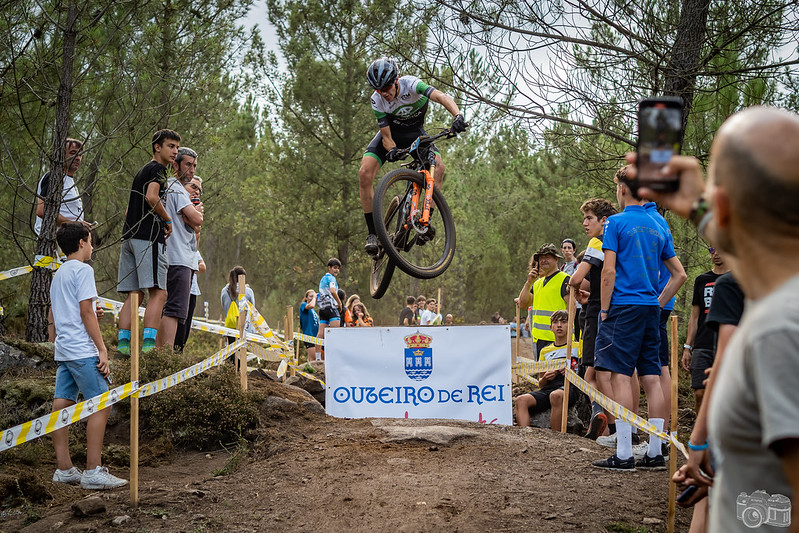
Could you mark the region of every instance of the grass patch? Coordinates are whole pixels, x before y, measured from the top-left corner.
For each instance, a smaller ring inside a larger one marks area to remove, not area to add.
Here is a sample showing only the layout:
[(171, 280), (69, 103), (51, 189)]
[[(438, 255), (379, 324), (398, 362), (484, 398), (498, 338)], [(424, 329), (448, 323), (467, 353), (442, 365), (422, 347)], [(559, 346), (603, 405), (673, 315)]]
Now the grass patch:
[(230, 456), (223, 467), (222, 467), (213, 471), (213, 476), (223, 476), (228, 475), (236, 471), (240, 465), (242, 461), (247, 455), (249, 451), (249, 445), (247, 440), (240, 436), (240, 438), (233, 448), (223, 447)]

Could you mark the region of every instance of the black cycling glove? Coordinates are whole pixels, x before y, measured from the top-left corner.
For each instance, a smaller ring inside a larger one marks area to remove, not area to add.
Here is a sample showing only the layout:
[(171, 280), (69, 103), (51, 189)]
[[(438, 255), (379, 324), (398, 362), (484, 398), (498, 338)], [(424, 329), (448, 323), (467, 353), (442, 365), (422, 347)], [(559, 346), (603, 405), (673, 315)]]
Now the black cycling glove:
[(462, 114), (458, 114), (453, 121), (451, 126), (451, 130), (455, 133), (460, 133), (465, 132), (469, 124), (465, 120)]
[(389, 162), (393, 162), (397, 161), (401, 159), (401, 155), (399, 150), (396, 146), (387, 152), (386, 157), (386, 161)]

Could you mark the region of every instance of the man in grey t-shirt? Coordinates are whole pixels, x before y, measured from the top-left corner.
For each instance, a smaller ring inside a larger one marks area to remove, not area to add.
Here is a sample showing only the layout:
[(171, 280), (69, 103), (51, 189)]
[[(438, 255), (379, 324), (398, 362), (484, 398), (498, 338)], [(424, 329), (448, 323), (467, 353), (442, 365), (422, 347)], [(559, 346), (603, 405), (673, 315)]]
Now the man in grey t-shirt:
[(167, 273), (167, 297), (156, 339), (156, 346), (174, 345), (178, 325), (185, 322), (188, 312), (192, 276), (198, 268), (196, 234), (203, 221), (203, 203), (193, 204), (185, 185), (192, 180), (196, 166), (197, 154), (191, 148), (181, 147), (178, 151), (174, 164), (177, 177), (169, 179), (166, 197), (166, 209), (173, 222), (173, 232), (166, 241), (166, 254), (169, 265)]
[(679, 191), (665, 196), (643, 188), (638, 193), (661, 202), (677, 214), (692, 219), (715, 247), (723, 250), (747, 299), (744, 315), (720, 360), (716, 360), (697, 422), (698, 429), (706, 409), (709, 423), (708, 443), (694, 428), (691, 437), (689, 462), (675, 477), (696, 485), (707, 485), (712, 482), (699, 471), (699, 464), (712, 476), (712, 466), (707, 460), (705, 448), (709, 442), (716, 458), (708, 524), (710, 533), (748, 532), (752, 530), (782, 532), (793, 522), (794, 531), (799, 521), (799, 489), (799, 298), (799, 210), (795, 209), (799, 191), (799, 115), (774, 108), (754, 107), (735, 114), (722, 125), (711, 147), (707, 199), (698, 198), (704, 188), (697, 159), (674, 156), (662, 175), (679, 175)]

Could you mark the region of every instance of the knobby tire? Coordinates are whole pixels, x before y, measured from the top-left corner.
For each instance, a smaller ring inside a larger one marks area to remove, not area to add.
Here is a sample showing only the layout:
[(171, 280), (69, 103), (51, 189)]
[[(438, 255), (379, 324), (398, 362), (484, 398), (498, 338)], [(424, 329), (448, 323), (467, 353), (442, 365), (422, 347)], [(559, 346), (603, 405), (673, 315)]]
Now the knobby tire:
[[(391, 171), (380, 180), (375, 191), (373, 203), (373, 212), (381, 214), (375, 217), (375, 227), (378, 239), (393, 263), (404, 272), (413, 277), (421, 279), (432, 279), (444, 273), (450, 265), (454, 255), (456, 241), (455, 228), (449, 207), (440, 191), (436, 188), (433, 193), (434, 206), (438, 216), (435, 221), (440, 227), (436, 227), (436, 235), (434, 242), (425, 244), (428, 248), (420, 250), (411, 237), (403, 240), (402, 246), (398, 248), (392, 240), (399, 233), (397, 216), (387, 216), (389, 204), (394, 198), (397, 185), (402, 189), (402, 184), (416, 183), (424, 189), (425, 184), (423, 174), (404, 168)], [(401, 205), (397, 213), (404, 215), (405, 205)], [(416, 231), (411, 228), (408, 235), (415, 235)], [(429, 259), (423, 255), (428, 253), (432, 255)]]

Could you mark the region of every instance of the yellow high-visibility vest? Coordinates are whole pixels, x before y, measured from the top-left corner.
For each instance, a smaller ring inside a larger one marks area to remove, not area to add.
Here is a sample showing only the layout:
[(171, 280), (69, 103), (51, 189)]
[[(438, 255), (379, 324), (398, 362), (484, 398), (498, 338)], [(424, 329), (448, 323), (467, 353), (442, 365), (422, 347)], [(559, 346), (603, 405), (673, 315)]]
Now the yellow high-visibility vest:
[(554, 334), (551, 329), (551, 315), (558, 310), (567, 310), (567, 305), (561, 294), (561, 289), (564, 280), (570, 276), (563, 272), (558, 272), (550, 278), (548, 282), (544, 285), (545, 278), (541, 277), (536, 280), (533, 284), (533, 295), (531, 329), (531, 334), (534, 342), (540, 340), (555, 341)]

